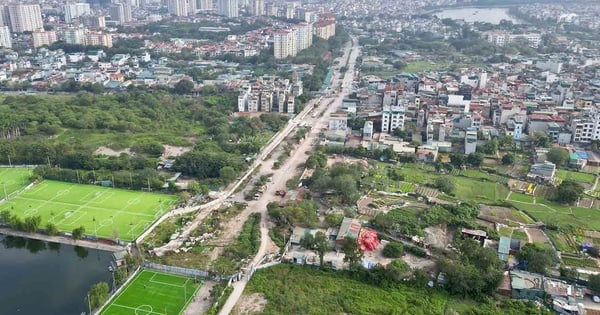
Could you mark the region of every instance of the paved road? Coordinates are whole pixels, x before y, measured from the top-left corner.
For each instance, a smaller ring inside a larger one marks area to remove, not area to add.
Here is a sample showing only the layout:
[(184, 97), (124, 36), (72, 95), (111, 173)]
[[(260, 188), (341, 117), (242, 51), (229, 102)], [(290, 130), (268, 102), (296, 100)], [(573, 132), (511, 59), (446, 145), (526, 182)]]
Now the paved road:
[[(321, 102), (322, 106), (314, 110), (318, 113), (326, 104), (330, 104), (324, 111), (323, 115), (309, 118), (306, 117), (307, 111), (305, 111), (294, 119), (296, 125), (300, 121), (307, 122), (312, 125), (312, 131), (308, 134), (306, 138), (281, 168), (274, 173), (273, 178), (274, 185), (269, 186), (263, 196), (258, 202), (253, 212), (259, 212), (263, 214), (260, 228), (261, 236), (261, 243), (258, 251), (249, 266), (255, 266), (260, 263), (267, 252), (268, 245), (270, 241), (268, 234), (266, 209), (266, 205), (273, 195), (276, 190), (285, 188), (285, 186), (279, 187), (281, 183), (294, 176), (297, 166), (306, 160), (306, 151), (310, 150), (312, 141), (318, 137), (319, 130), (327, 124), (330, 113), (336, 110), (340, 107), (345, 96), (351, 91), (354, 74), (354, 65), (359, 53), (359, 49), (356, 38), (352, 37), (352, 45), (348, 44), (345, 48), (344, 55), (341, 60), (341, 65), (346, 65), (348, 69), (341, 82), (335, 72), (331, 86), (333, 90), (341, 83), (343, 91), (334, 98), (323, 98)], [(233, 284), (233, 290), (219, 314), (226, 315), (230, 313), (242, 294), (247, 283), (248, 279), (244, 279)]]

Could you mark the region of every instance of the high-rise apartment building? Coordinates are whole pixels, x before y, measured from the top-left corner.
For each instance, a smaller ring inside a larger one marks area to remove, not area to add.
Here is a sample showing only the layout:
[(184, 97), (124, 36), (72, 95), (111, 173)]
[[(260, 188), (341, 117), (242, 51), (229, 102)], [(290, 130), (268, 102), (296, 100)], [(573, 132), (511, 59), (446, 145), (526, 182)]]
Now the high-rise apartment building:
[(46, 31), (42, 30), (40, 31), (36, 31), (32, 32), (33, 41), (33, 45), (35, 48), (40, 47), (46, 45), (50, 45), (55, 42), (57, 41), (57, 36), (55, 31)]
[(69, 3), (64, 6), (65, 20), (65, 22), (69, 24), (73, 23), (73, 20), (80, 17), (85, 16), (87, 16), (91, 14), (90, 5), (87, 3)]
[(239, 16), (238, 5), (238, 0), (219, 0), (218, 5), (218, 14), (221, 15), (231, 18), (236, 18)]
[(116, 4), (112, 4), (109, 8), (109, 14), (111, 18), (112, 21), (116, 21), (119, 24), (123, 24), (128, 22), (131, 21), (132, 17), (131, 12), (131, 6), (126, 4), (120, 3), (114, 3)]
[(287, 29), (274, 32), (274, 40), (273, 38), (274, 46), (274, 53), (275, 59), (283, 59), (288, 57), (292, 57), (296, 56), (297, 52), (297, 48), (296, 44), (297, 40), (297, 29)]
[(172, 15), (179, 16), (187, 16), (188, 14), (188, 9), (187, 0), (168, 0), (167, 5), (168, 12)]
[(80, 28), (71, 28), (63, 31), (63, 35), (65, 43), (69, 44), (78, 45), (85, 45), (85, 33), (84, 29)]
[(256, 16), (260, 16), (265, 15), (265, 5), (264, 0), (253, 0), (252, 3), (252, 9), (251, 11), (252, 15)]
[(306, 23), (301, 23), (296, 26), (297, 32), (297, 48), (298, 52), (305, 49), (310, 47), (312, 45), (313, 33), (312, 28), (312, 24)]
[(19, 33), (27, 31), (34, 31), (38, 30), (43, 29), (43, 25), (42, 20), (40, 6), (37, 4), (12, 4), (7, 6), (9, 20), (12, 32)]
[(103, 16), (89, 16), (84, 19), (84, 25), (89, 28), (92, 29), (104, 29), (106, 26), (105, 17)]
[(10, 30), (8, 26), (0, 26), (0, 47), (7, 48), (12, 48), (12, 43)]
[(86, 34), (85, 35), (85, 45), (92, 46), (101, 46), (112, 47), (112, 38), (110, 34), (98, 33), (88, 33)]
[(203, 11), (209, 11), (214, 9), (213, 0), (199, 0), (199, 9)]

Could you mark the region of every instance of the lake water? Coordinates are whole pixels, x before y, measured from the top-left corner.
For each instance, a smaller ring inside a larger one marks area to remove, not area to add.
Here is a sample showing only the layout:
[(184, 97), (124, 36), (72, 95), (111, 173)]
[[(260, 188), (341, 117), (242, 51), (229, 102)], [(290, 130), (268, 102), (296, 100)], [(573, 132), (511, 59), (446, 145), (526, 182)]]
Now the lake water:
[(92, 285), (101, 281), (111, 284), (112, 278), (108, 268), (111, 258), (111, 252), (88, 249), (66, 245), (0, 235), (0, 315), (79, 315), (83, 312), (88, 312), (88, 307), (84, 301), (86, 295)]
[(513, 17), (508, 14), (508, 8), (461, 8), (459, 9), (446, 9), (439, 12), (432, 13), (441, 19), (448, 18), (459, 20), (464, 20), (467, 22), (486, 22), (494, 24), (498, 24), (502, 19), (510, 21), (514, 23), (519, 23), (520, 21)]

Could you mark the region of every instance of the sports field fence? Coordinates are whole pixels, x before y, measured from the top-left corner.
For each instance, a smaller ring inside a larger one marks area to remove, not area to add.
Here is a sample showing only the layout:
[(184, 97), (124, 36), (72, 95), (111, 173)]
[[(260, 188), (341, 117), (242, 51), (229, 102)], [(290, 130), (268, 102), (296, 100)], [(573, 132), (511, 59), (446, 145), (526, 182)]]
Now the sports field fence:
[(185, 276), (198, 277), (209, 278), (210, 276), (209, 272), (203, 270), (187, 268), (175, 266), (171, 266), (159, 264), (147, 261), (144, 261), (143, 266), (146, 268), (173, 274), (177, 274)]

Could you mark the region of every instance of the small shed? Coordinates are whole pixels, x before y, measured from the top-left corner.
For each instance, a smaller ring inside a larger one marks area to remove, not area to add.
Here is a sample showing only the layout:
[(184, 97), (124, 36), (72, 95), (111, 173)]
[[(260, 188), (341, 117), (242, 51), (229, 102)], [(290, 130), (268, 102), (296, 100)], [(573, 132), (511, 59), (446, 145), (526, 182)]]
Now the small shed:
[(521, 271), (511, 271), (510, 274), (511, 280), (512, 294), (512, 298), (521, 299), (528, 299), (543, 298), (545, 294), (543, 286), (543, 276), (535, 274)]
[(508, 262), (511, 255), (515, 255), (521, 248), (521, 244), (519, 240), (513, 239), (507, 237), (501, 236), (499, 242), (498, 251), (498, 255), (499, 259), (505, 262)]
[(472, 239), (479, 242), (482, 247), (484, 243), (487, 238), (487, 232), (482, 230), (476, 230), (463, 228), (461, 232), (463, 240), (468, 239)]
[(126, 250), (121, 250), (123, 251), (114, 252), (112, 255), (113, 260), (117, 268), (118, 267), (126, 266), (126, 257), (128, 253)]

